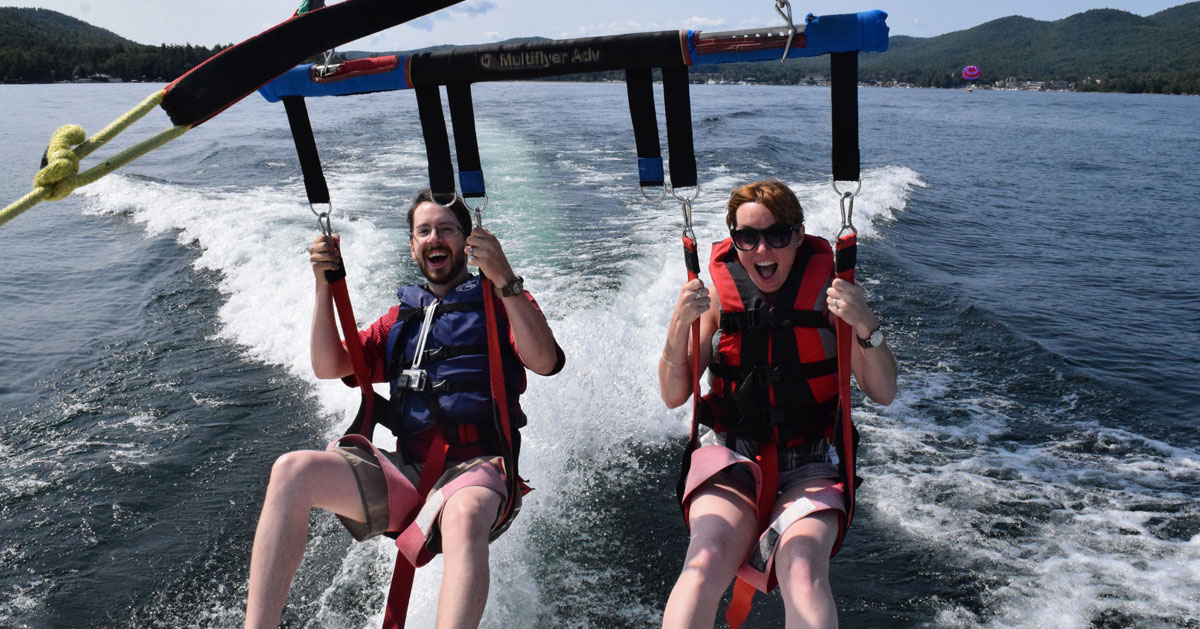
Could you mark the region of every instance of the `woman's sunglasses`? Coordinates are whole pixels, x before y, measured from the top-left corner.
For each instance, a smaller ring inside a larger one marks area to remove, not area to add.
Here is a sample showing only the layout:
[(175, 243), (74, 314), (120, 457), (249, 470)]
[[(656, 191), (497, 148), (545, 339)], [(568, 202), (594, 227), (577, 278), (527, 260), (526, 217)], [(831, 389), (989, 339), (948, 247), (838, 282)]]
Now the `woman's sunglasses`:
[(732, 229), (730, 233), (733, 243), (737, 249), (744, 251), (754, 250), (759, 245), (760, 239), (765, 241), (768, 247), (777, 249), (785, 247), (791, 243), (793, 234), (799, 228), (800, 224), (776, 223), (762, 230), (751, 228)]

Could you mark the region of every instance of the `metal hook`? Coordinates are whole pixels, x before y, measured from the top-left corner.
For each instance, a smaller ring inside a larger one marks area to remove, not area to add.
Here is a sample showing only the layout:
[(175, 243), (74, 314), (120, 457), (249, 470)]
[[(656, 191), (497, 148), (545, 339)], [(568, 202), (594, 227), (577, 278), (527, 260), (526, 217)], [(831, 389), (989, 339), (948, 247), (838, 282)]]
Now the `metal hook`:
[(692, 215), (692, 204), (690, 199), (680, 199), (682, 212), (684, 217), (685, 226), (683, 235), (693, 241), (694, 243), (696, 239), (693, 228)]
[(463, 199), (464, 204), (474, 213), (475, 225), (478, 228), (482, 228), (482, 221), (481, 214), (487, 207), (489, 203), (489, 199), (486, 193), (483, 197), (483, 202), (481, 206), (472, 208), (467, 201), (465, 197)]
[[(792, 20), (792, 14), (789, 0), (775, 0), (775, 9), (782, 19), (783, 18), (788, 28), (788, 36), (780, 62), (782, 63), (786, 60), (794, 38), (797, 33), (796, 29)], [(786, 15), (784, 10), (786, 7)]]
[(860, 190), (862, 183), (860, 179), (854, 192), (843, 192), (838, 189), (836, 181), (833, 182), (833, 188), (840, 196), (840, 208), (842, 221), (842, 225), (837, 235), (839, 239), (848, 231), (857, 236), (857, 231), (852, 222), (854, 199)]
[(328, 236), (332, 236), (332, 230), (330, 220), (330, 216), (333, 210), (332, 203), (325, 203), (329, 206), (329, 210), (325, 212), (318, 212), (312, 203), (310, 203), (310, 210), (316, 217), (320, 229), (323, 235)]

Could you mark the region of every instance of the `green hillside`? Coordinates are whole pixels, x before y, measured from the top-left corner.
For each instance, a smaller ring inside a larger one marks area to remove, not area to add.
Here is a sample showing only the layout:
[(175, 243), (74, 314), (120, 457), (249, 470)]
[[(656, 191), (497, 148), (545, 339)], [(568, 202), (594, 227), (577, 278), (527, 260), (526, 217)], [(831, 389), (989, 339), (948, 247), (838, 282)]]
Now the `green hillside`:
[[(861, 55), (860, 78), (865, 81), (935, 87), (962, 87), (961, 68), (972, 64), (982, 68), (981, 86), (1012, 78), (1021, 81), (1057, 81), (1074, 83), (1075, 89), (1139, 92), (1200, 93), (1200, 1), (1176, 6), (1147, 17), (1112, 9), (1094, 9), (1049, 23), (1013, 15), (968, 29), (928, 38), (893, 36), (886, 52)], [(192, 46), (145, 46), (65, 15), (45, 9), (0, 8), (0, 82), (51, 82), (102, 73), (128, 80), (171, 80), (221, 49)], [(822, 57), (780, 63), (772, 61), (691, 68), (694, 80), (741, 81), (751, 79), (764, 83), (798, 84), (828, 73), (828, 58)], [(621, 79), (621, 72), (576, 76), (580, 80)], [(346, 54), (351, 58), (373, 54), (357, 51)], [(893, 19), (904, 19), (901, 11), (895, 11)]]
[[(1200, 93), (1200, 2), (1191, 2), (1145, 17), (1113, 9), (1095, 9), (1049, 23), (1016, 16), (994, 20), (973, 28), (929, 38), (892, 36), (887, 52), (865, 54), (860, 57), (860, 78), (865, 81), (902, 82), (922, 86), (951, 87), (964, 85), (960, 72), (965, 65), (978, 65), (983, 71), (982, 84), (1011, 78), (1026, 81), (1071, 81), (1080, 89)], [(809, 74), (828, 73), (828, 60), (817, 58), (785, 64), (737, 64), (700, 70), (705, 78), (732, 80), (736, 77), (754, 76), (761, 81), (794, 83)]]
[(198, 46), (147, 46), (123, 38), (109, 31), (54, 11), (44, 9), (0, 7), (0, 83), (51, 82), (104, 74), (127, 80), (165, 81), (173, 79), (221, 49)]

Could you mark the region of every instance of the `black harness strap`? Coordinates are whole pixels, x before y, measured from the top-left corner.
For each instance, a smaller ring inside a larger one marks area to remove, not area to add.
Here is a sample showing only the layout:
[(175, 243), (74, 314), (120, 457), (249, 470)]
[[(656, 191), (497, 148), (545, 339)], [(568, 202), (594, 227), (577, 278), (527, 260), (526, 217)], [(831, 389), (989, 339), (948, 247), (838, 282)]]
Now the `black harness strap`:
[(330, 204), (330, 196), (322, 169), (319, 156), (305, 102), (303, 96), (284, 96), (283, 101), (302, 170), (307, 196), (310, 204), (322, 203)]
[(486, 197), (486, 192), (478, 145), (470, 83), (453, 83), (446, 86), (459, 170), (460, 189), (463, 197)]
[(687, 65), (662, 67), (664, 99), (670, 160), (669, 164), (672, 187), (675, 189), (697, 186), (697, 173), (693, 139)]
[(858, 138), (858, 118), (857, 79), (858, 55), (857, 51), (839, 53), (831, 53), (832, 163), (833, 181), (858, 181), (860, 177), (860, 158)]
[(443, 112), (439, 87), (434, 85), (414, 88), (427, 154), (430, 186), (435, 202), (442, 203), (439, 199), (451, 199), (443, 203), (448, 206), (456, 195), (448, 135)]
[(638, 160), (639, 183), (640, 187), (658, 187), (664, 184), (664, 173), (653, 94), (652, 71), (649, 67), (626, 68), (626, 83)]

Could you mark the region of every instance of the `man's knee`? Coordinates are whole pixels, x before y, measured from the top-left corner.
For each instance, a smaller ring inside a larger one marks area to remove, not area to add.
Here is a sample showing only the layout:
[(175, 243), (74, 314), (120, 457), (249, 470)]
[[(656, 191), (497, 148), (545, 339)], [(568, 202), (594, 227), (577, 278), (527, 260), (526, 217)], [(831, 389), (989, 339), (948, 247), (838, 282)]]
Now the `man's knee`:
[(467, 487), (456, 492), (448, 499), (443, 509), (440, 520), (440, 528), (443, 539), (459, 543), (481, 540), (485, 542), (496, 519), (502, 500), (498, 494), (491, 490), (480, 487)]
[(293, 492), (302, 489), (307, 485), (308, 479), (317, 462), (315, 455), (319, 452), (301, 450), (286, 453), (277, 458), (272, 467), (269, 485), (272, 490)]

